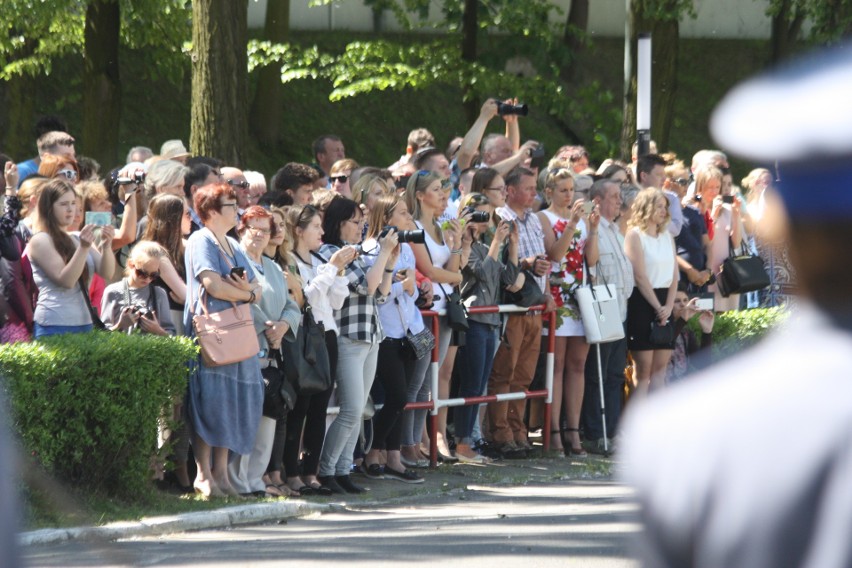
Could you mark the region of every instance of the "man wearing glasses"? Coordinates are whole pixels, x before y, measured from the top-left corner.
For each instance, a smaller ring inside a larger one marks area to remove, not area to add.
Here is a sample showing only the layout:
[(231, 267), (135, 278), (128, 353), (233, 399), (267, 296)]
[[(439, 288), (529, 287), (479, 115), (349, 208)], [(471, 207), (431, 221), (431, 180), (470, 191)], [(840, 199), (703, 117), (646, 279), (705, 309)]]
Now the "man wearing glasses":
[(224, 181), (234, 189), (237, 197), (238, 215), (241, 217), (244, 211), (252, 204), (249, 191), (250, 185), (241, 169), (230, 167), (221, 167), (221, 174)]

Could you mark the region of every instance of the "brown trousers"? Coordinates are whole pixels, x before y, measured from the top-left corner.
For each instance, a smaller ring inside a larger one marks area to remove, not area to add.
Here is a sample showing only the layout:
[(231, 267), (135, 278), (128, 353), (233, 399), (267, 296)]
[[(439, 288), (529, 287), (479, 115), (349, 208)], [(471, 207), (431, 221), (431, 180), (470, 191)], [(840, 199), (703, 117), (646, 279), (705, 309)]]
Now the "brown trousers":
[[(504, 338), (501, 342), (494, 359), (493, 369), (488, 384), (488, 395), (526, 391), (533, 380), (541, 344), (542, 316), (537, 313), (533, 315), (511, 315), (508, 319)], [(522, 442), (527, 441), (527, 432), (523, 421), (526, 399), (501, 402), (490, 402), (487, 407), (490, 441), (499, 444), (511, 441)]]

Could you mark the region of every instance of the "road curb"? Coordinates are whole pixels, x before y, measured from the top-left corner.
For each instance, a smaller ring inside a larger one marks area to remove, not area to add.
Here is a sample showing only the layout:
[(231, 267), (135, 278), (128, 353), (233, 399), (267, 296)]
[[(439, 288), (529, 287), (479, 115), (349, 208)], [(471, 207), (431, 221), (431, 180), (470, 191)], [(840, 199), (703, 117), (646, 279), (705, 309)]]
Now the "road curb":
[(63, 529), (44, 529), (25, 532), (18, 535), (18, 544), (23, 547), (50, 544), (73, 540), (97, 541), (139, 537), (155, 536), (192, 530), (218, 529), (247, 524), (253, 524), (299, 517), (338, 510), (340, 505), (311, 503), (301, 500), (288, 500), (280, 502), (268, 502), (226, 507), (209, 511), (187, 513), (176, 515), (146, 518), (133, 522), (116, 522), (101, 526), (79, 527)]

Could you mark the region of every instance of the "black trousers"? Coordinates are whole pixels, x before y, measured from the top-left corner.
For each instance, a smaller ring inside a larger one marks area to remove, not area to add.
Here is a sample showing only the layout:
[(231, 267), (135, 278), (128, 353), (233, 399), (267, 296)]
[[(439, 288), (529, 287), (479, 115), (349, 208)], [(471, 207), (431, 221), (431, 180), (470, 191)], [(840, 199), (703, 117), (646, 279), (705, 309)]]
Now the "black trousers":
[(406, 345), (406, 340), (402, 339), (386, 338), (379, 346), (376, 380), (381, 386), (384, 392), (384, 406), (377, 411), (373, 419), (374, 438), (372, 448), (382, 450), (399, 450), (402, 432), (400, 419), (407, 401), (407, 387), (412, 378), (416, 361)]

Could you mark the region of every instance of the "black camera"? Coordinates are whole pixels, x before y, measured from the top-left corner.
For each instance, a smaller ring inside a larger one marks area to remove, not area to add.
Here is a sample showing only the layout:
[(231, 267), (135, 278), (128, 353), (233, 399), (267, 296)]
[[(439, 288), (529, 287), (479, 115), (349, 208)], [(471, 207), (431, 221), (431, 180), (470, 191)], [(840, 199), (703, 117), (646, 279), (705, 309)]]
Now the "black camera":
[(530, 151), (530, 157), (533, 160), (541, 159), (545, 157), (545, 148), (543, 144), (539, 144), (536, 148)]
[(425, 234), (422, 229), (414, 230), (400, 230), (393, 226), (385, 226), (382, 230), (379, 236), (381, 238), (385, 237), (391, 229), (397, 231), (398, 241), (400, 243), (408, 243), (425, 244)]
[(467, 207), (463, 210), (462, 214), (469, 212), (471, 213), (470, 222), (477, 223), (481, 223), (490, 221), (490, 214), (486, 211), (478, 211), (471, 207)]
[(131, 306), (131, 312), (142, 317), (150, 317), (151, 313), (146, 304), (139, 303), (141, 304), (135, 304)]
[(144, 170), (140, 169), (136, 169), (130, 177), (119, 177), (115, 180), (117, 185), (125, 185), (133, 183), (134, 184), (141, 185), (145, 183), (146, 174)]
[(498, 113), (501, 116), (512, 115), (527, 116), (529, 111), (528, 106), (525, 104), (514, 105), (505, 103), (498, 100), (496, 101)]

